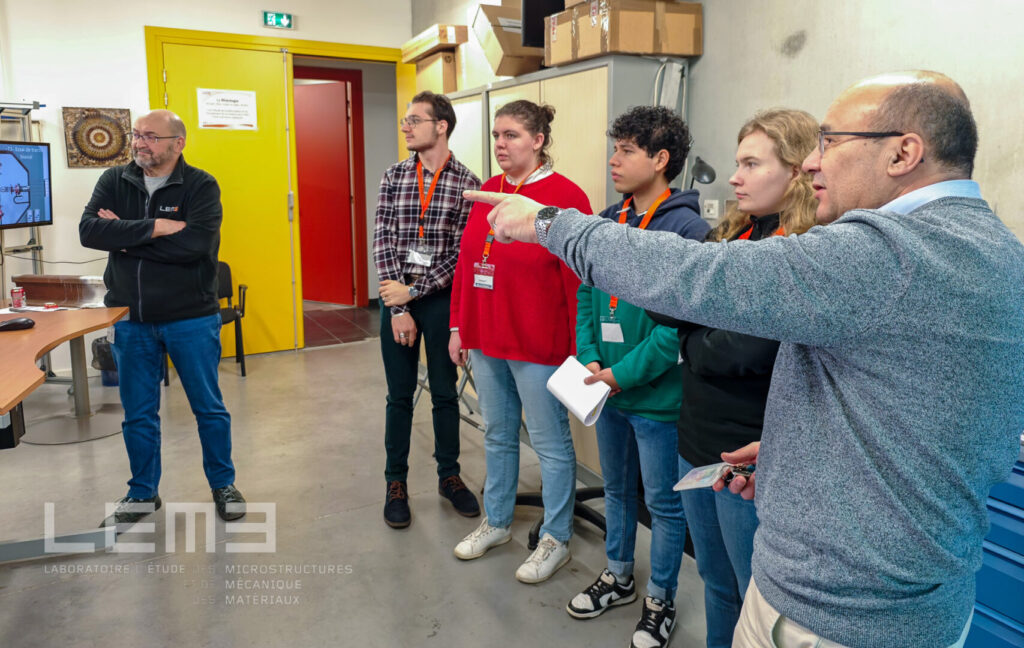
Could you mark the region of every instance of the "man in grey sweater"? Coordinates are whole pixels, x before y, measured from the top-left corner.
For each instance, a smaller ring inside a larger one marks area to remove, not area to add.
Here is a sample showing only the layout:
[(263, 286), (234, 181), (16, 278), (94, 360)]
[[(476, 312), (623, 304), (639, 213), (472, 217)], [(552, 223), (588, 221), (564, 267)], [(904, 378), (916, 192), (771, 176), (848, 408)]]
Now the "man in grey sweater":
[[(977, 143), (976, 128), (965, 95), (951, 79), (934, 73), (906, 73), (870, 78), (845, 91), (830, 107), (823, 123), (820, 148), (805, 159), (804, 170), (814, 175), (820, 224), (803, 235), (703, 245), (664, 233), (641, 231), (572, 211), (557, 211), (517, 197), (472, 193), (468, 197), (498, 205), (490, 216), (498, 240), (541, 242), (588, 283), (643, 307), (702, 324), (782, 340), (766, 412), (762, 445), (730, 456), (755, 458), (759, 527), (755, 540), (753, 578), (734, 640), (735, 647), (807, 645), (864, 647), (961, 646), (969, 628), (982, 540), (988, 529), (986, 499), (991, 485), (1006, 478), (1019, 450), (1018, 437), (1024, 425), (1024, 247), (987, 206), (971, 176)], [(753, 485), (737, 477), (731, 487), (753, 496)]]

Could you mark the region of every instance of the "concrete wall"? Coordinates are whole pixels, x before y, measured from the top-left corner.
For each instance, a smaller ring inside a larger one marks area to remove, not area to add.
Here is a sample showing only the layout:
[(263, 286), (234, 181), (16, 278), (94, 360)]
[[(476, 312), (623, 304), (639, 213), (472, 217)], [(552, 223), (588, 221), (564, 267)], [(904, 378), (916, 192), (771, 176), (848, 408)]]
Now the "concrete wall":
[(1024, 84), (1024, 3), (1014, 0), (983, 0), (969, 4), (903, 0), (897, 3), (880, 0), (763, 0), (754, 4), (745, 0), (716, 0), (704, 3), (705, 31), (704, 55), (693, 63), (690, 90), (690, 124), (695, 140), (694, 153), (711, 163), (719, 174), (715, 184), (702, 188), (702, 196), (720, 199), (733, 198), (727, 180), (735, 168), (736, 135), (742, 123), (761, 107), (784, 106), (805, 109), (820, 119), (835, 96), (860, 78), (886, 71), (920, 68), (936, 70), (950, 75), (962, 85), (971, 100), (981, 139), (974, 177), (980, 182), (984, 196), (1019, 237), (1024, 237), (1024, 190), (1019, 180), (1024, 174), (1024, 157), (1019, 148), (1024, 139), (1024, 122), (1020, 119)]

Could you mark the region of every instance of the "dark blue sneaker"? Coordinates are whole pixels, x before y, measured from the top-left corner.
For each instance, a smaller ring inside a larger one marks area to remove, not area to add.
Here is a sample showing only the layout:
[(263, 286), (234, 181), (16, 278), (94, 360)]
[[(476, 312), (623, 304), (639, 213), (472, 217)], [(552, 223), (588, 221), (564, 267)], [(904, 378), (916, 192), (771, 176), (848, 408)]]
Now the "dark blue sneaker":
[(384, 518), (387, 525), (393, 528), (404, 528), (409, 526), (411, 522), (411, 515), (408, 502), (408, 498), (406, 482), (402, 481), (390, 481), (388, 483), (386, 503), (384, 509)]

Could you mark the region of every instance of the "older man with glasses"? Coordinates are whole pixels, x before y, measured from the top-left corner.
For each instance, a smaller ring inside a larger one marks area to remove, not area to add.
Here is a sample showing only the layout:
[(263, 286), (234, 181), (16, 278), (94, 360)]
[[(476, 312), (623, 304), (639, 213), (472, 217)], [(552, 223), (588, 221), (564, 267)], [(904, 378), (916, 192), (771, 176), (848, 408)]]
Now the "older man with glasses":
[(405, 528), (411, 523), (407, 482), (414, 395), (417, 384), (421, 340), (424, 345), (433, 416), (434, 447), (440, 494), (450, 501), (458, 513), (471, 518), (480, 514), (478, 501), (461, 480), (458, 460), (460, 449), (457, 371), (448, 354), (450, 297), (459, 246), (471, 205), (462, 195), (464, 190), (480, 188), (480, 180), (453, 156), (447, 144), (457, 120), (448, 98), (425, 90), (414, 97), (398, 126), (412, 156), (387, 168), (380, 183), (373, 244), (375, 265), (380, 283), (381, 328), (380, 343), (388, 390), (385, 421), (386, 477), (385, 523), (392, 528)]
[[(729, 463), (758, 462), (754, 477), (734, 477), (728, 488), (753, 498), (755, 482), (760, 525), (755, 538), (753, 576), (732, 645), (741, 648), (768, 646), (939, 647), (963, 645), (969, 628), (982, 541), (988, 530), (986, 499), (992, 484), (1005, 479), (1018, 454), (1024, 404), (1024, 247), (987, 205), (971, 177), (978, 135), (966, 96), (950, 78), (930, 71), (872, 77), (844, 91), (826, 112), (819, 147), (803, 162), (819, 199), (818, 226), (802, 235), (706, 246), (659, 232), (637, 232), (600, 219), (538, 205), (519, 197), (473, 193), (468, 197), (498, 205), (490, 215), (498, 240), (541, 241), (587, 282), (640, 306), (693, 322), (781, 340), (759, 453), (756, 444), (722, 456)], [(740, 276), (743, 290), (729, 290)]]
[(217, 290), (218, 254), (222, 213), (218, 183), (210, 174), (187, 164), (182, 154), (186, 144), (186, 129), (181, 119), (171, 111), (157, 110), (138, 118), (131, 133), (133, 162), (109, 169), (100, 177), (80, 222), (80, 242), (86, 247), (108, 251), (105, 305), (130, 307), (129, 319), (116, 323), (109, 335), (119, 375), (120, 398), (125, 412), (123, 434), (132, 474), (127, 494), (100, 526), (131, 525), (162, 506), (158, 491), (161, 474), (160, 383), (166, 353), (173, 361), (197, 422), (203, 455), (203, 466), (219, 517), (232, 521), (245, 515), (245, 499), (235, 487), (235, 471), (231, 456), (231, 422), (218, 385), (221, 319)]

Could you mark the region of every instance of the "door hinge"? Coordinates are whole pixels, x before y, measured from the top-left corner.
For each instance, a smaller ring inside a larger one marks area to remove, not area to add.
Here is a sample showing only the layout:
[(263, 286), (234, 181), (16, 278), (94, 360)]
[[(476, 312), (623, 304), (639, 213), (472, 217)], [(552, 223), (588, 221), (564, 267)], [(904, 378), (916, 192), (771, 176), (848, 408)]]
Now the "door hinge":
[(165, 108), (168, 107), (168, 96), (166, 92), (164, 94), (164, 100)]
[(165, 68), (163, 71), (162, 69), (162, 74), (163, 82), (166, 83), (167, 81), (167, 72)]
[(293, 223), (294, 215), (294, 192), (289, 190), (287, 197), (287, 201), (288, 221)]

